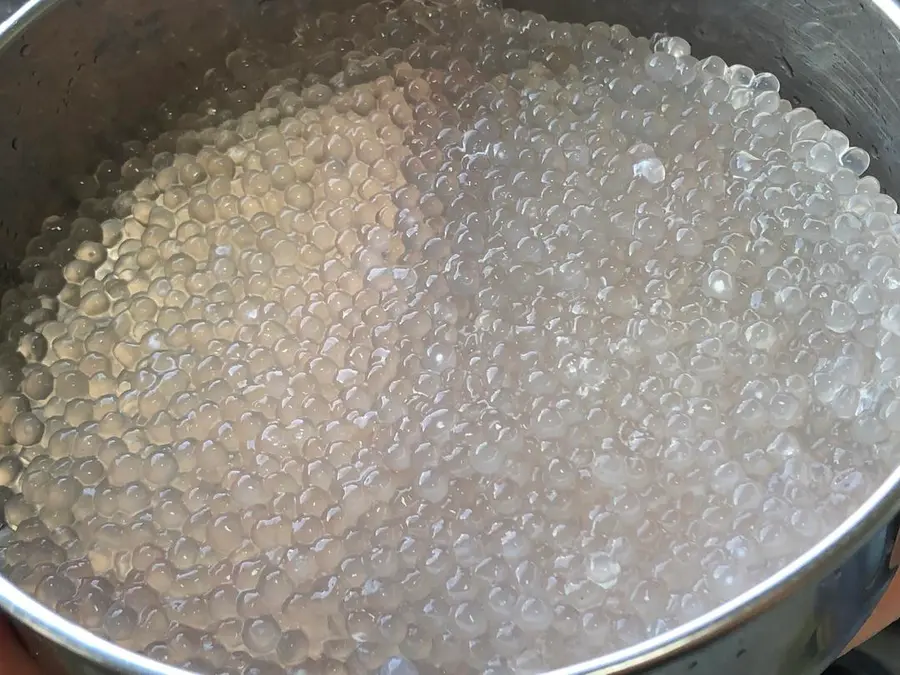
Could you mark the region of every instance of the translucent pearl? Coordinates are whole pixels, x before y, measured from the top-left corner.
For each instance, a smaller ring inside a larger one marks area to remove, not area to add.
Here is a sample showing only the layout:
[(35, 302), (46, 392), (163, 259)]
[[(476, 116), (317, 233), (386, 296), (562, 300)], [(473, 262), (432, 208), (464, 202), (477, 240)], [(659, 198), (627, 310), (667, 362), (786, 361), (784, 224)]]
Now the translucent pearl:
[(601, 553), (595, 553), (590, 556), (588, 560), (588, 575), (591, 580), (599, 586), (606, 589), (610, 589), (617, 584), (621, 571), (621, 567), (616, 561), (605, 554)]
[(709, 297), (721, 300), (731, 300), (734, 296), (734, 281), (729, 273), (722, 270), (714, 270), (707, 275), (703, 290)]

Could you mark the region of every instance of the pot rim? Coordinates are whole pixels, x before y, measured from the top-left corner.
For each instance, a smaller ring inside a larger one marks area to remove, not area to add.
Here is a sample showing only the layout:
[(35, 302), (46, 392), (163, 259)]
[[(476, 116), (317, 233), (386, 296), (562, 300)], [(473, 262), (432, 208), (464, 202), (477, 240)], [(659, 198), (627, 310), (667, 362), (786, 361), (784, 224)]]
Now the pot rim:
[[(599, 657), (547, 672), (545, 675), (618, 675), (641, 669), (689, 651), (760, 615), (812, 579), (823, 576), (851, 555), (881, 528), (885, 527), (900, 507), (900, 466), (853, 513), (816, 545), (782, 569), (738, 596), (693, 620), (653, 638)], [(189, 671), (159, 662), (101, 638), (47, 608), (0, 574), (0, 610), (46, 639), (98, 665), (131, 675), (192, 675)], [(0, 52), (4, 49), (30, 25), (64, 0), (28, 0), (0, 24)], [(867, 0), (891, 23), (900, 28), (900, 5), (893, 0)]]

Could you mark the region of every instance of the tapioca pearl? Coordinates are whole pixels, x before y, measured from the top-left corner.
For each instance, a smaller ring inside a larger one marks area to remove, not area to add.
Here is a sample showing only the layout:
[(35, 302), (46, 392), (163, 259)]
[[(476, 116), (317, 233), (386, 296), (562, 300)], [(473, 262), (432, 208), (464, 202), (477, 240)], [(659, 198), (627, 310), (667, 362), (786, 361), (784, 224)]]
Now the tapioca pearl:
[[(37, 516), (37, 510), (20, 494), (14, 494), (9, 497), (4, 505), (4, 520), (9, 527), (15, 530), (26, 520)], [(9, 561), (12, 562), (12, 557)]]
[(74, 478), (67, 476), (63, 476), (58, 478), (51, 478), (46, 488), (46, 502), (47, 506), (53, 509), (64, 509), (71, 508), (81, 494), (82, 488), (81, 484)]
[(213, 193), (209, 194), (215, 198), (216, 212), (216, 216), (221, 219), (227, 220), (241, 215), (240, 198), (236, 195), (230, 193), (230, 186), (229, 192), (218, 196)]
[(181, 222), (182, 218), (182, 207), (186, 206), (190, 197), (187, 190), (179, 186), (175, 186), (166, 190), (160, 198), (161, 204), (175, 213), (175, 222)]
[(32, 413), (20, 413), (11, 424), (10, 430), (16, 443), (25, 446), (29, 446), (34, 445), (40, 441), (44, 434), (44, 423), (40, 418)]
[[(224, 213), (232, 200), (237, 198), (232, 194), (231, 178), (224, 176), (213, 176), (207, 182), (205, 195), (194, 195), (188, 205), (190, 215), (199, 222), (209, 224), (214, 222), (215, 218), (232, 217)], [(204, 197), (208, 197), (212, 202), (213, 211), (210, 219), (206, 220), (206, 212), (203, 207), (205, 203)]]
[(30, 364), (23, 370), (23, 376), (21, 387), (23, 394), (33, 401), (40, 401), (44, 400), (50, 396), (53, 390), (54, 384), (54, 378), (50, 370), (46, 366), (39, 364)]
[(233, 514), (222, 514), (212, 519), (207, 527), (207, 537), (210, 544), (215, 550), (225, 555), (231, 554), (244, 543), (246, 535), (239, 517)]
[(22, 460), (16, 455), (7, 454), (0, 458), (0, 485), (7, 487), (15, 485), (24, 468)]
[(106, 473), (105, 467), (102, 462), (94, 457), (87, 457), (73, 464), (73, 476), (84, 485), (96, 485), (102, 480)]
[(90, 262), (80, 259), (76, 259), (66, 264), (63, 270), (63, 275), (66, 281), (72, 284), (77, 284), (81, 283), (93, 275), (94, 267)]
[(296, 210), (301, 212), (309, 210), (313, 206), (314, 195), (313, 191), (306, 182), (301, 182), (287, 188), (285, 192), (285, 201), (286, 205)]
[(178, 472), (178, 463), (171, 453), (164, 450), (159, 450), (152, 453), (144, 460), (143, 475), (149, 483), (161, 486), (168, 485)]
[(52, 351), (56, 356), (67, 361), (77, 361), (84, 355), (85, 351), (84, 344), (82, 340), (77, 339), (66, 336), (60, 336), (54, 340), (50, 345)]
[(48, 607), (56, 609), (63, 602), (71, 600), (76, 594), (76, 585), (72, 580), (64, 576), (52, 574), (45, 577), (38, 585), (36, 591), (36, 596), (38, 600)]
[(282, 632), (276, 647), (276, 654), (279, 661), (289, 665), (301, 664), (309, 657), (309, 641), (305, 633), (301, 630), (289, 630)]
[(260, 655), (270, 653), (276, 649), (281, 638), (281, 631), (276, 621), (269, 615), (245, 621), (242, 636), (243, 643), (252, 653)]
[(62, 399), (67, 400), (75, 398), (82, 398), (88, 395), (88, 378), (84, 373), (79, 370), (68, 370), (57, 375), (54, 382), (54, 393)]
[(297, 183), (298, 179), (297, 174), (293, 167), (287, 162), (278, 163), (271, 167), (270, 172), (270, 178), (272, 186), (276, 189), (281, 190), (286, 190), (293, 185)]
[(151, 492), (146, 486), (138, 482), (135, 482), (124, 485), (118, 496), (118, 506), (125, 514), (134, 515), (150, 507), (151, 505)]
[(132, 482), (139, 481), (142, 477), (142, 468), (143, 462), (139, 455), (126, 454), (115, 456), (108, 468), (108, 475), (110, 483), (115, 486), (120, 487)]

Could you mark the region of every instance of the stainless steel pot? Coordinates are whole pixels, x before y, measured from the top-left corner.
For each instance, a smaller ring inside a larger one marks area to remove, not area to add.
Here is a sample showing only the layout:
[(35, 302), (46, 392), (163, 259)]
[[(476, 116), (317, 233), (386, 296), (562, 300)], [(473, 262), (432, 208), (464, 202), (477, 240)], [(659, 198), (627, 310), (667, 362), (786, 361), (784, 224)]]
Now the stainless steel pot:
[[(187, 92), (209, 66), (221, 62), (243, 33), (286, 39), (295, 12), (315, 12), (320, 3), (334, 9), (335, 0), (29, 0), (0, 0), (0, 100), (0, 284), (14, 281), (15, 264), (44, 217), (63, 207), (64, 177), (86, 170), (100, 158), (115, 156), (118, 142), (148, 131), (144, 121), (160, 100)], [(569, 21), (602, 20), (622, 23), (644, 35), (664, 29), (692, 40), (697, 54), (715, 53), (779, 75), (785, 94), (816, 110), (827, 123), (850, 133), (852, 141), (873, 153), (873, 172), (890, 192), (900, 195), (900, 5), (893, 0), (520, 0), (511, 3)], [(892, 577), (890, 555), (898, 528), (900, 470), (853, 517), (802, 559), (736, 600), (683, 627), (635, 647), (565, 669), (563, 673), (644, 673), (706, 675), (803, 675), (820, 673), (837, 655), (863, 622)], [(162, 665), (112, 645), (61, 619), (0, 578), (0, 607), (15, 618), (23, 636), (50, 673), (184, 675), (184, 671)]]

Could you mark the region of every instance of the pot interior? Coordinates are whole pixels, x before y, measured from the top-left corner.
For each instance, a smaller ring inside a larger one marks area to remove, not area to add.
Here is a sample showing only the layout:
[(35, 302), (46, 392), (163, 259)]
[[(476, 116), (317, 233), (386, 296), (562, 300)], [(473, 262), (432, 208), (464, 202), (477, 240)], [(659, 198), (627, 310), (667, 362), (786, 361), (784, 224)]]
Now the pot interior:
[[(5, 48), (0, 55), (0, 194), (0, 286), (18, 283), (18, 266), (29, 240), (38, 232), (44, 217), (70, 209), (76, 204), (71, 178), (93, 170), (99, 160), (122, 156), (122, 143), (133, 138), (152, 138), (162, 126), (165, 108), (178, 110), (184, 99), (197, 95), (196, 83), (245, 39), (277, 43), (289, 40), (297, 13), (339, 9), (334, 2), (279, 0), (67, 0), (32, 4), (34, 19), (21, 30), (12, 24), (0, 39)], [(897, 193), (900, 156), (893, 131), (900, 128), (900, 100), (890, 92), (900, 81), (900, 59), (896, 58), (900, 30), (882, 10), (894, 6), (886, 0), (828, 3), (824, 9), (807, 2), (766, 0), (649, 0), (642, 2), (513, 0), (509, 6), (540, 12), (552, 19), (576, 22), (602, 21), (625, 24), (638, 36), (663, 31), (689, 39), (698, 57), (714, 54), (776, 75), (782, 81), (782, 95), (796, 104), (812, 108), (828, 125), (847, 133), (852, 143), (872, 153), (872, 173), (889, 193)]]

